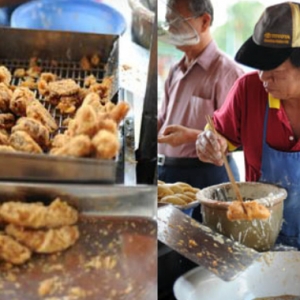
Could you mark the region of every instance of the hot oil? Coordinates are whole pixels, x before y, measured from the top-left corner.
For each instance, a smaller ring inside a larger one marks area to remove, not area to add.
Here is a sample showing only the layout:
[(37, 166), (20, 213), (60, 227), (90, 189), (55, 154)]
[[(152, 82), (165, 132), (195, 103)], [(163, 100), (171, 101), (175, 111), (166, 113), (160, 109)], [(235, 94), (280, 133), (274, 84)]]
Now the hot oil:
[(97, 300), (101, 299), (120, 300), (135, 299), (144, 300), (155, 299), (157, 290), (157, 274), (156, 264), (157, 260), (156, 223), (151, 219), (135, 217), (104, 217), (85, 215), (81, 215), (79, 224), (80, 238), (74, 246), (62, 253), (51, 255), (34, 255), (30, 262), (23, 266), (10, 268), (6, 265), (1, 265), (0, 286), (0, 300), (8, 299), (23, 300), (27, 299), (34, 300), (42, 299), (38, 294), (39, 285), (46, 280), (53, 279), (55, 283), (45, 297), (52, 297), (56, 300), (60, 299), (78, 299)]

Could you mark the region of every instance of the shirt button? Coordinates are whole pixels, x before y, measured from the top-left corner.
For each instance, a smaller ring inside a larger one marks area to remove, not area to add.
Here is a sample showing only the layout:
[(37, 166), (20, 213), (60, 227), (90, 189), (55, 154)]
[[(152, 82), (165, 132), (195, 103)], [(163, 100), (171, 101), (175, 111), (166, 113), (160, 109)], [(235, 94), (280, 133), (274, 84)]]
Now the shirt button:
[(291, 135), (289, 138), (290, 141), (293, 141), (294, 139), (293, 135), (292, 137)]

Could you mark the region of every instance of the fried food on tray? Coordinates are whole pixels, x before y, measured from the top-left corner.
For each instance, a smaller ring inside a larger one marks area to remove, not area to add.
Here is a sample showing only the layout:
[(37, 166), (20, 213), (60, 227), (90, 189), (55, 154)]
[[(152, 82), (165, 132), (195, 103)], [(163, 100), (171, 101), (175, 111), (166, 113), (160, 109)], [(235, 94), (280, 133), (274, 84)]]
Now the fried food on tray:
[(15, 131), (10, 135), (9, 142), (10, 146), (19, 151), (30, 153), (34, 153), (39, 154), (43, 153), (43, 150), (41, 148), (27, 132), (23, 131)]
[(15, 69), (15, 70), (13, 74), (13, 76), (18, 77), (16, 78), (21, 78), (26, 76), (26, 70), (23, 68), (19, 68)]
[(7, 112), (9, 109), (10, 101), (12, 97), (13, 92), (9, 89), (7, 85), (2, 82), (0, 84), (0, 110), (3, 112)]
[(37, 87), (40, 94), (44, 96), (48, 96), (49, 95), (49, 91), (48, 84), (51, 82), (56, 81), (57, 77), (56, 74), (54, 74), (49, 72), (45, 72), (41, 74), (39, 79), (37, 83)]
[(158, 192), (157, 190), (158, 196), (158, 198), (159, 200), (166, 196), (171, 195), (175, 194), (174, 193), (170, 188), (162, 184), (157, 186)]
[(265, 220), (269, 218), (270, 216), (270, 212), (268, 208), (254, 200), (255, 201), (247, 201), (243, 202), (239, 201), (233, 201), (229, 206), (227, 212), (227, 217), (230, 221), (241, 220), (246, 220), (250, 221), (256, 219)]
[(94, 54), (93, 54), (90, 59), (91, 64), (94, 66), (98, 66), (100, 64), (101, 60), (99, 56), (100, 55)]
[(89, 71), (91, 68), (91, 64), (88, 58), (89, 57), (83, 56), (80, 61), (80, 66), (82, 70)]
[(121, 101), (123, 102), (120, 102), (111, 110), (109, 114), (112, 119), (118, 124), (125, 118), (130, 108), (128, 103)]
[(53, 73), (49, 72), (43, 72), (42, 74), (41, 72), (40, 79), (40, 80), (44, 80), (48, 83), (53, 82), (57, 80), (57, 75)]
[(82, 103), (82, 106), (85, 106), (90, 105), (95, 111), (96, 112), (104, 111), (104, 105), (101, 104), (99, 95), (98, 94), (94, 92), (91, 92), (87, 94), (87, 95), (84, 99)]
[(7, 85), (9, 85), (11, 81), (12, 77), (12, 76), (9, 70), (4, 66), (0, 66), (0, 82), (2, 82), (6, 84)]
[(59, 134), (55, 135), (54, 139), (53, 139), (51, 144), (52, 148), (60, 148), (64, 146), (66, 144), (71, 140), (71, 137), (65, 134)]
[(114, 120), (107, 118), (103, 118), (98, 121), (98, 130), (107, 130), (117, 135), (118, 129), (116, 122)]
[(4, 113), (0, 114), (0, 129), (3, 129), (8, 130), (12, 128), (15, 124), (15, 118), (13, 114), (9, 113)]
[(92, 142), (92, 144), (95, 150), (96, 156), (98, 158), (107, 159), (111, 159), (117, 155), (120, 147), (120, 144), (117, 135), (107, 130), (101, 130), (93, 137)]
[(105, 112), (111, 112), (114, 108), (116, 106), (113, 102), (109, 101), (105, 104), (104, 109), (105, 107)]
[(18, 116), (26, 116), (26, 111), (27, 107), (31, 102), (35, 100), (35, 97), (33, 92), (29, 89), (26, 87), (18, 87), (14, 90), (10, 103), (10, 110)]
[(49, 131), (46, 127), (36, 120), (31, 118), (25, 117), (23, 117), (19, 119), (14, 127), (12, 127), (12, 133), (18, 131), (23, 131), (29, 134), (34, 141), (40, 146), (45, 149), (49, 146), (50, 142), (49, 135)]
[(40, 66), (36, 65), (33, 65), (29, 67), (26, 71), (26, 75), (28, 75), (30, 77), (34, 78), (38, 78), (40, 75), (42, 71), (42, 68)]
[(28, 76), (26, 77), (25, 77), (23, 81), (18, 85), (21, 87), (26, 87), (30, 89), (31, 90), (35, 90), (37, 88), (37, 84), (34, 78)]
[(50, 152), (50, 154), (61, 156), (83, 157), (90, 155), (92, 146), (91, 141), (89, 137), (85, 135), (77, 135), (79, 136), (71, 137), (62, 147), (56, 148), (52, 148)]
[(69, 125), (68, 132), (69, 135), (74, 136), (82, 134), (87, 135), (90, 137), (92, 137), (96, 134), (98, 126), (98, 120), (97, 115), (95, 111), (92, 106), (88, 105), (85, 105), (80, 107), (77, 111), (73, 120)]
[(49, 82), (48, 87), (50, 97), (55, 97), (68, 96), (76, 94), (79, 91), (80, 87), (74, 80), (70, 79), (65, 79), (61, 80)]
[(78, 219), (78, 214), (77, 210), (72, 207), (65, 202), (61, 201), (60, 198), (56, 198), (49, 206), (45, 206), (41, 203), (10, 202), (4, 202), (0, 207), (0, 218), (6, 223), (10, 223), (18, 226), (36, 229), (47, 228), (55, 228), (63, 226), (72, 225), (76, 223)]
[(7, 262), (17, 265), (25, 263), (26, 261), (30, 259), (31, 255), (31, 251), (26, 247), (22, 245), (9, 236), (5, 235), (1, 233), (0, 236), (0, 259)]
[(97, 80), (95, 76), (94, 75), (90, 75), (84, 78), (84, 85), (85, 87), (89, 87), (93, 84), (97, 83)]
[(26, 112), (27, 117), (32, 118), (42, 123), (49, 131), (51, 133), (58, 129), (58, 127), (54, 119), (44, 106), (37, 100), (33, 100), (35, 101), (30, 102), (27, 107)]
[(0, 152), (16, 152), (16, 150), (12, 147), (8, 145), (0, 145)]
[(157, 190), (158, 188), (158, 202), (175, 204), (176, 205), (186, 205), (192, 202), (196, 201), (197, 197), (196, 198), (196, 194), (200, 189), (195, 188), (188, 184), (183, 182), (167, 183), (160, 181), (158, 181)]
[(6, 233), (14, 238), (19, 242), (24, 245), (28, 247), (31, 251), (39, 253), (52, 253), (64, 250), (68, 248), (74, 244), (78, 240), (79, 236), (79, 232), (77, 226), (65, 226), (58, 228), (45, 230), (41, 229), (39, 230), (29, 229), (11, 224), (9, 224), (5, 229)]
[(98, 94), (100, 98), (100, 100), (103, 105), (109, 100), (108, 96), (109, 97), (111, 89), (111, 86), (109, 85), (105, 82), (106, 83), (97, 83), (93, 84), (89, 87), (89, 91), (92, 92), (94, 92)]
[(2, 132), (0, 132), (0, 145), (8, 145), (9, 143), (9, 136), (6, 134)]
[(60, 110), (61, 113), (66, 114), (72, 114), (76, 111), (78, 104), (78, 98), (74, 96), (64, 96), (60, 98), (59, 102), (56, 107), (56, 108)]
[(37, 83), (37, 88), (40, 95), (44, 96), (48, 95), (48, 83), (44, 80), (40, 79)]
[(173, 195), (169, 195), (164, 197), (159, 201), (162, 203), (169, 203), (177, 205), (186, 205), (186, 202), (184, 200), (177, 196)]

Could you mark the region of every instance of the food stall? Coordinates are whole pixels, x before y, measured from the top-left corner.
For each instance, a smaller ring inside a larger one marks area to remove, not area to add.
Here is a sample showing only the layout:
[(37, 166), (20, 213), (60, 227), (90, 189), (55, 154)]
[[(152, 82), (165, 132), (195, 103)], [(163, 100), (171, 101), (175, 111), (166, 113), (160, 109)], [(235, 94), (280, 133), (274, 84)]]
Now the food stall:
[[(148, 76), (148, 66), (152, 52), (132, 42), (130, 32), (130, 11), (127, 3), (121, 2), (126, 9), (126, 31), (117, 33), (81, 32), (65, 29), (19, 28), (16, 24), (9, 28), (0, 28), (2, 40), (0, 54), (2, 95), (1, 116), (2, 150), (0, 154), (1, 168), (0, 180), (1, 190), (0, 200), (1, 220), (1, 268), (0, 299), (156, 299), (157, 280), (156, 265), (157, 244), (156, 239), (156, 189), (153, 176), (147, 182), (140, 180), (136, 169), (143, 151), (136, 158), (136, 150), (144, 148), (142, 136), (145, 131), (140, 129), (144, 113), (143, 108), (148, 106), (153, 95), (146, 92), (146, 86), (151, 84), (152, 76)], [(143, 76), (139, 78), (131, 77), (133, 69), (124, 58), (129, 47), (143, 63)], [(7, 245), (17, 253), (17, 258), (11, 257)], [(5, 212), (6, 207), (16, 218), (11, 219)], [(137, 82), (140, 90), (134, 93)], [(64, 10), (55, 10), (59, 16)], [(71, 214), (73, 221), (66, 221)], [(33, 18), (37, 14), (27, 14)], [(48, 224), (40, 220), (50, 220)], [(82, 5), (82, 0), (75, 3)]]

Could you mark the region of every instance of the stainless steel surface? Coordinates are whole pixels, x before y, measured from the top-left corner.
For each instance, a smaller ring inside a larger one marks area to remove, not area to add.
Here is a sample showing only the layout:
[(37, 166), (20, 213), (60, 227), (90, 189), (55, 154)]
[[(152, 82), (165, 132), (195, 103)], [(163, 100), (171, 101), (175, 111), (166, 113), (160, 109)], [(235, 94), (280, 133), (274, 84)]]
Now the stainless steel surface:
[[(104, 77), (113, 75), (114, 80), (111, 95), (116, 103), (120, 97), (119, 82), (119, 37), (112, 35), (86, 34), (82, 33), (35, 30), (0, 28), (1, 41), (0, 50), (0, 65), (5, 65), (12, 73), (17, 68), (28, 68), (30, 59), (34, 57), (38, 58), (38, 64), (44, 72), (52, 72), (62, 78), (72, 78), (81, 86), (83, 86), (84, 78), (92, 73), (100, 82)], [(5, 161), (6, 155), (0, 153), (0, 157), (6, 166), (0, 169), (0, 179), (53, 181), (116, 182), (116, 169), (118, 166), (118, 173), (122, 175), (119, 183), (124, 182), (124, 157), (122, 153), (114, 160), (99, 160), (86, 158), (82, 159), (72, 158), (58, 158), (47, 155), (30, 155), (20, 153), (9, 155)], [(35, 95), (45, 106), (55, 119), (59, 127), (57, 132), (62, 133), (65, 129), (63, 122), (68, 116), (60, 114), (50, 103), (45, 102), (36, 90)], [(85, 56), (93, 55), (97, 53), (101, 60), (99, 67), (84, 72), (80, 65), (80, 60)], [(124, 127), (121, 123), (120, 130), (120, 140), (124, 143)], [(17, 85), (21, 82), (20, 78), (13, 77), (11, 84)], [(134, 131), (127, 131), (126, 135), (131, 134), (134, 140)], [(123, 151), (130, 151), (125, 149), (128, 146), (123, 144)], [(134, 127), (133, 121), (130, 127)]]
[[(80, 213), (79, 227), (80, 237), (76, 244), (69, 249), (59, 254), (49, 255), (42, 255), (34, 254), (29, 263), (23, 266), (7, 269), (4, 264), (0, 264), (0, 296), (1, 300), (73, 299), (97, 300), (102, 299), (121, 300), (153, 300), (157, 299), (156, 266), (157, 262), (156, 225), (155, 219), (156, 191), (154, 187), (142, 186), (131, 187), (117, 186), (102, 186), (92, 185), (88, 187), (84, 185), (70, 185), (7, 183), (0, 183), (0, 201), (15, 200), (20, 199), (24, 201), (40, 201), (46, 203), (58, 196), (77, 208)], [(53, 291), (43, 297), (39, 296), (38, 289), (43, 280), (54, 279)]]
[(69, 203), (82, 211), (91, 213), (96, 211), (97, 215), (133, 216), (152, 218), (156, 217), (156, 187), (139, 185), (133, 187), (120, 185), (106, 185), (92, 184), (88, 185), (82, 184), (65, 184), (43, 183), (2, 182), (1, 182), (0, 183), (0, 202), (17, 199), (24, 201), (38, 201), (48, 203), (56, 197), (62, 197)]
[(204, 267), (225, 281), (233, 280), (238, 274), (246, 270), (260, 255), (259, 253), (225, 237), (200, 224), (190, 217), (171, 205), (158, 208), (157, 216), (158, 228), (158, 239), (165, 244), (190, 260)]
[(55, 182), (59, 181), (72, 182), (92, 182), (111, 183), (116, 181), (116, 163), (115, 161), (80, 158), (67, 157), (51, 156), (46, 154), (36, 155), (21, 153), (0, 153), (1, 168), (0, 171), (0, 180), (7, 180), (30, 181), (42, 181)]

